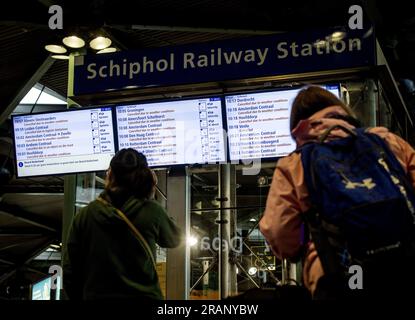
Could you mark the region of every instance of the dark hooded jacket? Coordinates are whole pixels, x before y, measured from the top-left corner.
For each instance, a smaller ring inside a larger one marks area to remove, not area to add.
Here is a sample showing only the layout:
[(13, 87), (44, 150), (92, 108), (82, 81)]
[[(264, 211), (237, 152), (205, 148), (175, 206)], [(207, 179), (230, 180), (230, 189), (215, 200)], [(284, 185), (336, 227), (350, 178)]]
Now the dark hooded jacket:
[[(79, 212), (75, 217), (69, 233), (63, 259), (63, 276), (64, 288), (69, 298), (81, 300), (110, 299), (134, 299), (138, 298), (163, 299), (156, 272), (150, 259), (125, 222), (119, 217), (114, 208), (99, 201), (95, 200)], [(156, 253), (156, 242), (160, 247), (172, 248), (178, 246), (181, 241), (181, 232), (171, 219), (167, 215), (164, 209), (156, 201), (144, 200), (131, 197), (119, 208), (133, 223), (147, 241), (155, 257)], [(105, 192), (101, 195), (106, 201), (111, 201), (110, 197)]]

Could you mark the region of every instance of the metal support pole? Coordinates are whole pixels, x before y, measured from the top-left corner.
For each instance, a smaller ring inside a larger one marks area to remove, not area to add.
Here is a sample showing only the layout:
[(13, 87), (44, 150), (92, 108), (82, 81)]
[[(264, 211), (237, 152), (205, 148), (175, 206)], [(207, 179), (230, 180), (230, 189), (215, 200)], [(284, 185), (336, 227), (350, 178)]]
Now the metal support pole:
[(67, 236), (74, 216), (75, 211), (76, 189), (76, 175), (69, 175), (64, 177), (64, 205), (62, 219), (62, 237), (63, 251), (65, 251), (66, 245)]
[[(234, 230), (232, 230), (235, 219), (234, 214), (231, 210), (220, 210), (219, 218), (221, 247), (219, 251), (219, 262), (220, 299), (223, 299), (231, 295), (236, 292), (236, 265), (230, 262), (230, 252), (233, 241), (231, 241), (231, 237)], [(220, 183), (219, 187), (220, 197), (220, 207), (225, 208), (233, 206), (235, 202), (235, 168), (228, 164), (220, 165), (219, 173)]]
[[(233, 296), (238, 293), (237, 282), (237, 268), (236, 264), (232, 262), (233, 260), (232, 258), (228, 263), (229, 271), (229, 295)], [(230, 193), (230, 202), (231, 206), (237, 206), (236, 195), (236, 165), (230, 165), (230, 179), (229, 183), (230, 187), (229, 189)], [(236, 244), (234, 240), (235, 240), (237, 236), (237, 210), (229, 210), (230, 216), (230, 226), (231, 244), (230, 249), (233, 250)], [(237, 241), (243, 241), (241, 239)]]
[(288, 263), (287, 259), (283, 259), (281, 262), (282, 274), (281, 284), (284, 285), (290, 284), (289, 283), (289, 266), (288, 268), (289, 263)]
[(367, 106), (366, 104), (367, 111), (365, 112), (367, 116), (367, 122), (368, 126), (373, 127), (377, 126), (377, 104), (378, 106), (377, 100), (376, 87), (375, 82), (371, 79), (367, 81), (366, 91), (365, 93), (366, 97), (365, 101), (367, 101)]
[[(177, 248), (167, 250), (166, 283), (166, 298), (169, 300), (183, 300), (189, 298), (190, 284), (190, 248), (185, 241), (182, 245)], [(190, 234), (190, 180), (187, 173), (182, 172), (175, 174), (171, 173), (167, 179), (167, 210), (168, 214), (182, 230), (186, 237)]]
[(209, 274), (208, 269), (209, 271), (210, 262), (209, 260), (205, 260), (202, 262), (203, 266), (203, 270), (204, 274), (203, 279), (203, 295), (206, 296), (208, 295), (209, 281)]
[(283, 259), (281, 264), (282, 268), (282, 277), (281, 284), (284, 285), (291, 285), (300, 283), (301, 275), (301, 268), (300, 264), (290, 263), (287, 259)]
[[(62, 253), (65, 254), (66, 247), (66, 243), (68, 232), (70, 228), (75, 211), (76, 191), (76, 175), (67, 175), (64, 179), (64, 205), (62, 219)], [(74, 79), (73, 75), (74, 71), (74, 54), (70, 55), (68, 70), (68, 97), (73, 91)], [(68, 104), (68, 109), (73, 104), (72, 100), (68, 98), (67, 100)]]
[(299, 263), (290, 263), (289, 268), (289, 279), (291, 284), (293, 284), (293, 282), (296, 284), (300, 283), (300, 281), (301, 267)]

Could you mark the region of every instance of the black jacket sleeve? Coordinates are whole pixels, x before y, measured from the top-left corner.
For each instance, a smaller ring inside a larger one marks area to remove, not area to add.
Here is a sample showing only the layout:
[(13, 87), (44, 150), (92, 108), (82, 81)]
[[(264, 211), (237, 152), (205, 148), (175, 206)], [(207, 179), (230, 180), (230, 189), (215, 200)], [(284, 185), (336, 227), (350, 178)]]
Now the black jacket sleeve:
[(165, 210), (161, 207), (159, 207), (158, 232), (158, 238), (156, 241), (159, 246), (165, 248), (174, 248), (178, 246), (182, 243), (184, 239), (184, 235), (180, 228), (179, 228), (171, 218), (169, 218)]

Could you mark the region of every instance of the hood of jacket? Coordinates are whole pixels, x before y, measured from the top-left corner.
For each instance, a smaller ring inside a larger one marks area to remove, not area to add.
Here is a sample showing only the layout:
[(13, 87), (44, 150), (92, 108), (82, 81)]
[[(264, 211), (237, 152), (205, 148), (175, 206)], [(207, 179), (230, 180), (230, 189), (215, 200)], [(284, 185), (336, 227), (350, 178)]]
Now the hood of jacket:
[[(120, 224), (124, 225), (125, 223), (119, 215), (109, 196), (105, 191), (99, 197), (105, 201), (95, 200), (93, 205), (97, 206), (97, 214), (94, 215), (95, 219), (102, 225), (112, 225), (112, 226)], [(145, 200), (143, 199), (139, 199), (134, 197), (130, 197), (122, 206), (117, 209), (121, 210), (131, 221), (135, 217), (137, 213), (144, 204)]]
[[(347, 114), (340, 106), (332, 106), (321, 110), (307, 119), (300, 121), (296, 127), (292, 130), (292, 134), (296, 141), (297, 147), (301, 147), (305, 143), (316, 141), (326, 132), (326, 130), (334, 126), (339, 125), (344, 127), (352, 131), (355, 127), (343, 119), (335, 118), (341, 116), (347, 116)], [(330, 140), (332, 139), (346, 137), (348, 134), (341, 129), (333, 129), (327, 139)]]

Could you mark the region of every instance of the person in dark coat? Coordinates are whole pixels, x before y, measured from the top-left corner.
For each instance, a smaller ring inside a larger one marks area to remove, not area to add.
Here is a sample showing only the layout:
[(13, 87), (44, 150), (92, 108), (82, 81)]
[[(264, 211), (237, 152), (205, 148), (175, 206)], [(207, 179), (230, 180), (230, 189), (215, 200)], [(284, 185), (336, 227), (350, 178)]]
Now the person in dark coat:
[(63, 278), (64, 288), (69, 298), (74, 300), (119, 299), (134, 299), (138, 298), (159, 299), (163, 298), (154, 264), (146, 251), (125, 222), (117, 213), (116, 208), (123, 212), (145, 238), (155, 258), (156, 254), (156, 244), (165, 248), (175, 248), (182, 242), (182, 233), (172, 220), (168, 216), (162, 206), (155, 201), (150, 199), (154, 196), (156, 180), (155, 174), (148, 166), (146, 157), (132, 148), (119, 150), (111, 161), (110, 167), (107, 172), (105, 189), (98, 200), (93, 201), (79, 212), (75, 217), (69, 233), (63, 258)]

